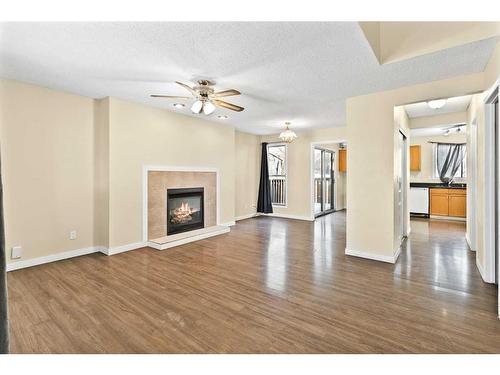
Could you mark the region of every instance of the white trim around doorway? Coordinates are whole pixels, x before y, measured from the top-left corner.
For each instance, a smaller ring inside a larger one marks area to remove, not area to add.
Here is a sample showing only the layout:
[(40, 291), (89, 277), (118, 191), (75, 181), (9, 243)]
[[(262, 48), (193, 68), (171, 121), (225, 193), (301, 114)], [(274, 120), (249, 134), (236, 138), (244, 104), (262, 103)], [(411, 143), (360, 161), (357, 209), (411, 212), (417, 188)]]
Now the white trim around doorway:
[(497, 228), (497, 222), (495, 210), (495, 191), (496, 185), (495, 181), (496, 167), (495, 144), (496, 135), (493, 102), (498, 96), (500, 78), (492, 87), (484, 98), (485, 113), (484, 142), (484, 215), (484, 257), (485, 263), (482, 268), (483, 272), (482, 274), (484, 282), (495, 283), (495, 235)]

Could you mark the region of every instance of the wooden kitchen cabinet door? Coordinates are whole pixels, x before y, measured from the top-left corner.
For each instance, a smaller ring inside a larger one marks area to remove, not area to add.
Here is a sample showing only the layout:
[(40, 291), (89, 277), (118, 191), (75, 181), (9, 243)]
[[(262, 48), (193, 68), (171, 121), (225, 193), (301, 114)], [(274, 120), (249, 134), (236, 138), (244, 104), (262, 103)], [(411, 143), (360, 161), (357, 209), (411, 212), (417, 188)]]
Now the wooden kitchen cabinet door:
[(449, 195), (449, 216), (460, 217), (466, 217), (466, 196), (464, 195)]
[(419, 145), (412, 145), (414, 146), (410, 146), (410, 171), (420, 171), (421, 169), (421, 146)]
[(449, 216), (449, 198), (447, 189), (431, 189), (430, 198), (430, 215)]
[(347, 170), (347, 154), (346, 156), (347, 150), (343, 149), (342, 149), (340, 150), (339, 151), (339, 172), (346, 172)]

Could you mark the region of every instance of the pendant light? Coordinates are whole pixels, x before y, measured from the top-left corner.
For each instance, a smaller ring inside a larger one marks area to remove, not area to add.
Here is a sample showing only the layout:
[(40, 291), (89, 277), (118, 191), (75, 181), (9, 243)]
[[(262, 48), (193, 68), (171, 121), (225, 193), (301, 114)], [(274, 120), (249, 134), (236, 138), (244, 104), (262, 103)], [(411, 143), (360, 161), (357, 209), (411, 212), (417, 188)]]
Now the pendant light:
[(286, 129), (282, 132), (280, 133), (279, 137), (283, 142), (290, 143), (297, 138), (297, 136), (295, 132), (289, 129), (289, 126), (292, 124), (289, 122), (285, 122)]

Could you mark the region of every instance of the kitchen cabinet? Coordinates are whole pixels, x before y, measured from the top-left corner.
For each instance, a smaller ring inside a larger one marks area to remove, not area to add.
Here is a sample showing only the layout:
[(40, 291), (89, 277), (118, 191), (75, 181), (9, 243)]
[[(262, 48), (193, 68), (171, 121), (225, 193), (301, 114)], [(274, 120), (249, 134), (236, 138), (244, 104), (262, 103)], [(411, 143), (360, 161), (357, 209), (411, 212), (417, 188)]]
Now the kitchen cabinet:
[(430, 188), (430, 214), (432, 215), (456, 217), (466, 217), (466, 189)]
[(339, 152), (339, 172), (346, 172), (347, 170), (347, 154), (346, 156), (347, 150), (343, 149), (340, 149)]
[(410, 147), (410, 171), (420, 171), (421, 169), (421, 146), (419, 145), (413, 145), (411, 146)]
[(466, 217), (466, 189), (449, 189), (449, 216), (460, 217)]

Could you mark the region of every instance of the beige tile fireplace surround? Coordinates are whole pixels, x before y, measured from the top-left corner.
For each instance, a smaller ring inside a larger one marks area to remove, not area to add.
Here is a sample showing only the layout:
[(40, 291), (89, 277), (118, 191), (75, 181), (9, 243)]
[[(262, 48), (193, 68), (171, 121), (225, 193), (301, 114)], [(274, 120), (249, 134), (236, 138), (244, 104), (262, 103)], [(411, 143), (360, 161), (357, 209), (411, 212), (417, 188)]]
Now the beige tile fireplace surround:
[(159, 242), (166, 242), (170, 236), (167, 236), (167, 221), (166, 217), (167, 201), (167, 189), (180, 188), (191, 188), (204, 187), (204, 220), (205, 228), (213, 227), (217, 225), (217, 173), (212, 171), (148, 171), (147, 180), (148, 196), (147, 205), (148, 241), (157, 241), (162, 238), (163, 240)]

